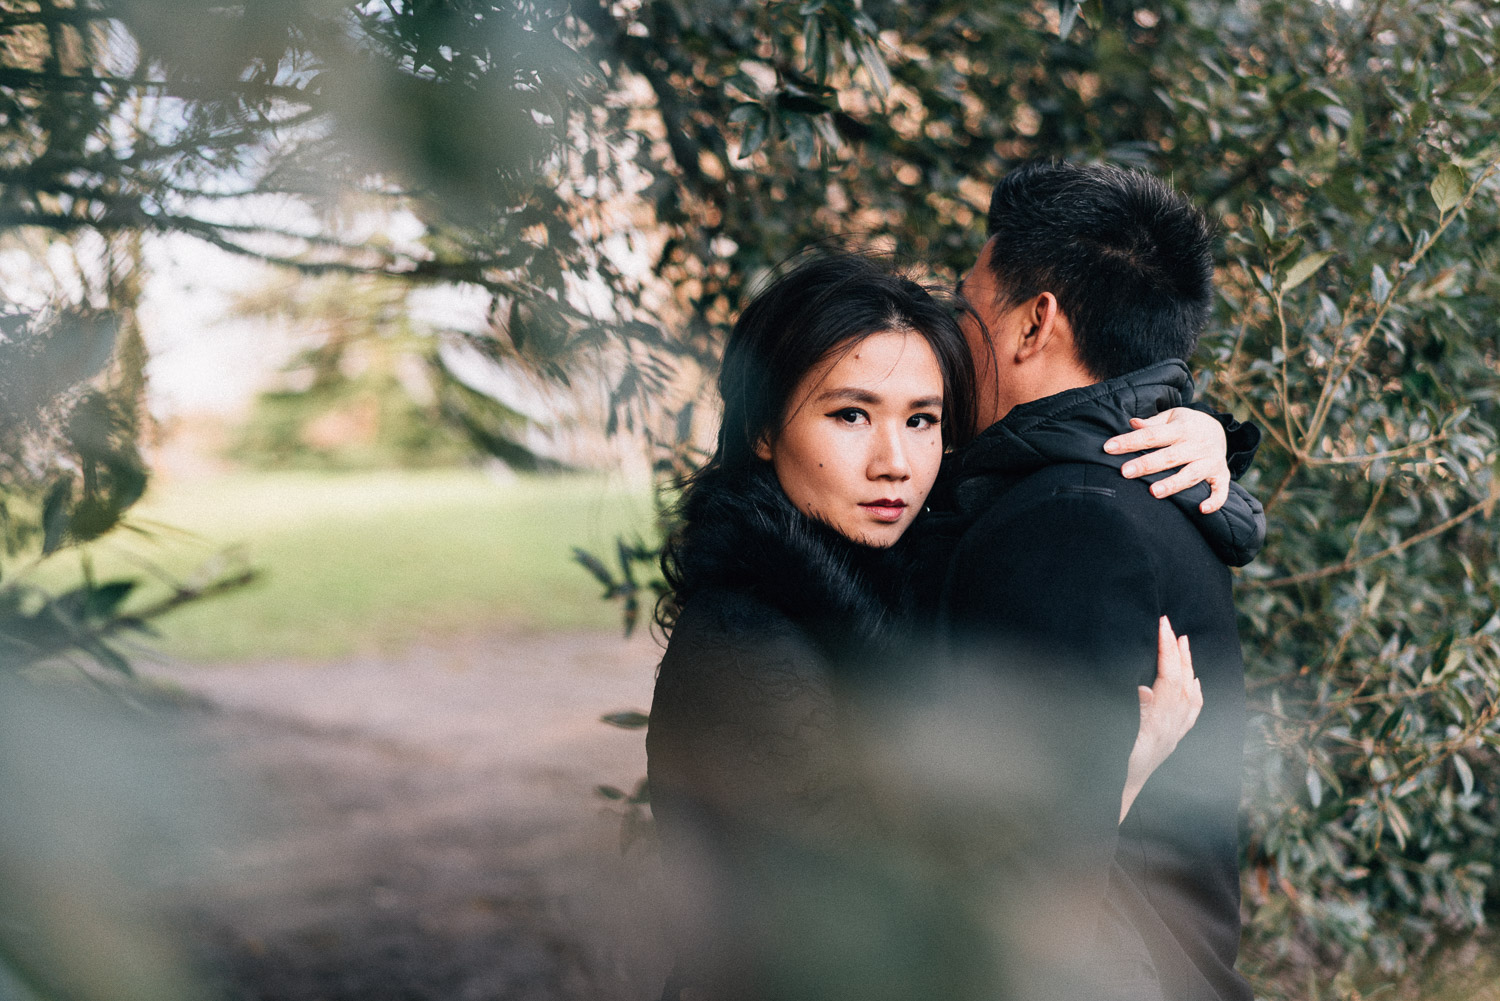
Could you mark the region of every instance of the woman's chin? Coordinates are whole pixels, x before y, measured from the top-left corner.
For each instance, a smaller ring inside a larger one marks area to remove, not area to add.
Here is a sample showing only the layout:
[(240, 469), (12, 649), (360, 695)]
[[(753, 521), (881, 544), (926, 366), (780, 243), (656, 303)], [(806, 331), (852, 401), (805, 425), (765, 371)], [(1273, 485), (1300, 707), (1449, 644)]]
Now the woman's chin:
[(856, 544), (872, 548), (888, 548), (894, 545), (910, 527), (913, 517), (903, 517), (895, 521), (870, 517), (862, 511), (847, 519), (835, 520), (815, 511), (803, 511), (808, 515)]
[(893, 524), (880, 523), (873, 525), (862, 525), (851, 531), (841, 527), (839, 531), (852, 541), (867, 547), (876, 548), (889, 548), (899, 540), (910, 524), (904, 522)]

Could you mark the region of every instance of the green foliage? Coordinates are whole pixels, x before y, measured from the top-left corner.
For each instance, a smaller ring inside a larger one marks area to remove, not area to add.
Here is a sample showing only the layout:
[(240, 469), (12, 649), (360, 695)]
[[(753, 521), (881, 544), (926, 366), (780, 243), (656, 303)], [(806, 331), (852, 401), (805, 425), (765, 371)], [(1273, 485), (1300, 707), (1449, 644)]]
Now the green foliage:
[[(615, 551), (618, 575), (604, 562), (589, 551), (576, 547), (572, 551), (573, 559), (592, 575), (605, 588), (601, 598), (606, 601), (620, 600), (626, 637), (631, 635), (639, 621), (643, 593), (652, 596), (652, 608), (667, 588), (657, 572), (659, 547), (648, 545), (637, 536), (628, 542), (624, 537), (616, 538)], [(650, 576), (644, 586), (638, 580), (637, 567), (643, 568)], [(605, 721), (622, 726), (617, 720), (606, 717)], [(658, 523), (662, 517), (658, 503)]]
[(1500, 251), (1493, 62), (1495, 27), (1477, 6), (1422, 6), (1374, 25), (1346, 66), (1316, 65), (1289, 52), (1270, 67), (1325, 97), (1322, 126), (1289, 128), (1262, 205), (1244, 207), (1241, 226), (1226, 241), (1225, 322), (1211, 346), (1218, 392), (1254, 415), (1272, 438), (1259, 463), (1259, 485), (1272, 522), (1272, 547), (1245, 580), (1241, 598), (1260, 717), (1252, 772), (1248, 888), (1255, 936), (1273, 958), (1290, 958), (1286, 928), (1301, 928), (1329, 960), (1351, 952), (1391, 971), (1444, 934), (1479, 927), (1500, 885), (1493, 858), (1500, 737), (1500, 565), (1493, 511), (1500, 492), (1496, 431), (1495, 262)]
[[(249, 581), (249, 572), (240, 570), (192, 585), (175, 585), (169, 594), (147, 605), (129, 601), (141, 581), (134, 575), (98, 579), (88, 555), (92, 544), (116, 531), (144, 491), (148, 475), (136, 447), (137, 428), (131, 379), (101, 377), (113, 354), (115, 325), (107, 314), (63, 314), (28, 321), (12, 316), (4, 321), (5, 338), (0, 346), (0, 502), (0, 672), (10, 673), (44, 662), (71, 659), (126, 676), (133, 671), (118, 642), (125, 636), (150, 632), (147, 622), (181, 605)], [(70, 552), (82, 555), (81, 572), (39, 583), (45, 570)]]
[(1476, 929), (1500, 891), (1493, 865), (1500, 675), (1500, 545), (1492, 515), (1497, 498), (1495, 282), (1497, 247), (1497, 25), (1482, 3), (1403, 0), (1358, 4), (1178, 2), (1138, 9), (1115, 3), (818, 3), (715, 7), (649, 3), (610, 24), (588, 13), (591, 34), (614, 44), (605, 61), (622, 93), (650, 93), (619, 112), (621, 120), (659, 107), (661, 140), (633, 147), (654, 217), (670, 233), (654, 268), (687, 313), (643, 347), (708, 367), (731, 319), (765, 268), (806, 241), (842, 233), (884, 240), (950, 278), (973, 263), (990, 182), (1020, 158), (1039, 155), (1100, 159), (1159, 171), (1223, 219), (1220, 312), (1199, 358), (1209, 398), (1265, 426), (1269, 438), (1250, 484), (1269, 503), (1271, 546), (1241, 580), (1243, 623), (1255, 715), (1247, 805), (1248, 960), (1266, 991), (1344, 971), (1395, 971), (1445, 935)]
[[(569, 295), (568, 276), (584, 267), (613, 282), (619, 275), (569, 217), (568, 190), (557, 190), (557, 164), (600, 82), (597, 69), (561, 40), (569, 6), (547, 2), (372, 4), (347, 2), (218, 4), (195, 0), (100, 0), (64, 7), (25, 0), (0, 0), (0, 233), (139, 238), (140, 234), (187, 233), (219, 248), (312, 275), (393, 275), (409, 282), (464, 282), (491, 293), (495, 328), (453, 334), (498, 362), (518, 360), (565, 386), (606, 329)], [(539, 466), (523, 446), (514, 415), (448, 381), (439, 413), (448, 423), (514, 465)], [(424, 223), (422, 238), (402, 243), (368, 238), (358, 224), (372, 213), (412, 213)], [(267, 211), (292, 199), (313, 213)]]

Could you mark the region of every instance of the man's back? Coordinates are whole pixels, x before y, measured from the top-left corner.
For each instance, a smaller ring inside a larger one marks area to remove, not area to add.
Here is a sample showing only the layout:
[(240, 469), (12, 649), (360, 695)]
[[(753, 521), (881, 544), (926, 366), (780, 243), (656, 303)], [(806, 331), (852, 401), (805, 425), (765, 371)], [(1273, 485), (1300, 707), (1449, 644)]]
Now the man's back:
[[(1048, 864), (1090, 873), (1099, 908), (1127, 932), (1126, 953), (1143, 943), (1161, 980), (1161, 994), (1172, 1001), (1248, 1000), (1252, 993), (1233, 968), (1239, 940), (1238, 813), (1244, 718), (1243, 671), (1228, 571), (1219, 555), (1225, 524), (1189, 516), (1182, 507), (1153, 498), (1144, 482), (1124, 480), (1109, 463), (1068, 460), (1081, 439), (1102, 441), (1108, 429), (1096, 426), (1123, 397), (1106, 385), (1032, 404), (1009, 444), (981, 438), (973, 462), (967, 456), (955, 491), (971, 522), (955, 546), (941, 594), (940, 616), (949, 645), (962, 659), (994, 671), (1036, 702), (1031, 731), (1060, 774), (1057, 807), (1040, 820)], [(1205, 701), (1198, 723), (1147, 783), (1115, 837), (1125, 767), (1139, 721), (1138, 685), (1150, 685), (1155, 675), (1157, 620), (1163, 614), (1190, 642)], [(1124, 407), (1143, 406), (1127, 378)]]

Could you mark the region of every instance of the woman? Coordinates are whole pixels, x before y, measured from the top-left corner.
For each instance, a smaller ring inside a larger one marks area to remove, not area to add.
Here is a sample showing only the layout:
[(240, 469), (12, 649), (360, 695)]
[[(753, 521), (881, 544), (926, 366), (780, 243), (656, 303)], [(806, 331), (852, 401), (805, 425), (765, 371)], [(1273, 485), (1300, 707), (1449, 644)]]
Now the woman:
[[(665, 994), (667, 998), (899, 997), (967, 994), (974, 972), (949, 961), (977, 931), (931, 888), (941, 884), (926, 861), (891, 866), (886, 812), (871, 805), (870, 782), (852, 749), (841, 696), (898, 655), (905, 615), (915, 603), (912, 547), (896, 546), (922, 511), (947, 449), (963, 444), (973, 432), (973, 365), (951, 304), (867, 257), (838, 254), (818, 257), (780, 276), (747, 307), (729, 337), (719, 382), (725, 410), (714, 457), (684, 487), (678, 530), (663, 561), (670, 590), (659, 615), (671, 638), (660, 666), (647, 741), (652, 804), (669, 873), (679, 878), (685, 912), (681, 960)], [(1141, 690), (1142, 725), (1122, 803), (1122, 818), (1145, 779), (1191, 726), (1201, 702), (1186, 648), (1163, 621), (1156, 686)], [(1211, 417), (1197, 415), (1168, 427), (1197, 429), (1178, 442), (1189, 455), (1222, 458), (1223, 439)], [(827, 943), (842, 939), (864, 958), (829, 963)], [(854, 915), (866, 924), (851, 936)]]

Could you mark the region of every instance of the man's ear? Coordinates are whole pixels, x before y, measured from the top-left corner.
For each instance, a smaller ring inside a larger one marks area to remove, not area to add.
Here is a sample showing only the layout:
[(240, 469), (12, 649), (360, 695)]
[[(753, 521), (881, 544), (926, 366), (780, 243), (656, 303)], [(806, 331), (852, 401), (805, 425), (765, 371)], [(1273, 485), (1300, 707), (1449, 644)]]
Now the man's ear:
[(1017, 344), (1015, 359), (1016, 363), (1022, 363), (1044, 352), (1057, 338), (1065, 321), (1059, 309), (1056, 297), (1052, 292), (1042, 292), (1027, 304), (1022, 334)]

